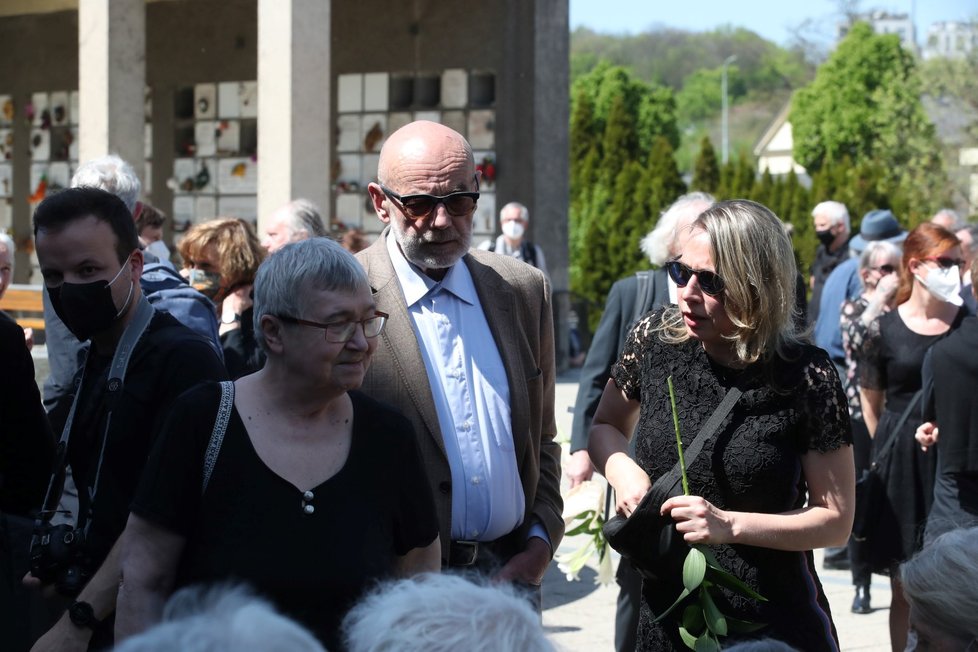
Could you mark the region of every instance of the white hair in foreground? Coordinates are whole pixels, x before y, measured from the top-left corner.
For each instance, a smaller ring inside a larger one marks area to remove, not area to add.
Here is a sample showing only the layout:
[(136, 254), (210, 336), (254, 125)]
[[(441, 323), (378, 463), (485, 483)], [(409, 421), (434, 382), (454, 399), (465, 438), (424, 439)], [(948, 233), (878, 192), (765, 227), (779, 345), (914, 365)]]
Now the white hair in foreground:
[(525, 598), (521, 597), (509, 586), (490, 586), (451, 574), (429, 574), (383, 585), (363, 599), (346, 617), (343, 624), (344, 635), (349, 652), (445, 652), (461, 650), (468, 652), (495, 652), (501, 650), (519, 650), (523, 652), (555, 652), (556, 648), (546, 638), (538, 615)]
[(163, 622), (137, 636), (127, 639), (115, 648), (115, 652), (169, 652), (177, 649), (183, 652), (235, 652), (241, 650), (256, 652), (326, 652), (315, 637), (295, 622), (277, 613), (268, 602), (253, 595), (246, 588), (224, 585), (211, 587), (189, 587), (174, 594), (164, 609)]

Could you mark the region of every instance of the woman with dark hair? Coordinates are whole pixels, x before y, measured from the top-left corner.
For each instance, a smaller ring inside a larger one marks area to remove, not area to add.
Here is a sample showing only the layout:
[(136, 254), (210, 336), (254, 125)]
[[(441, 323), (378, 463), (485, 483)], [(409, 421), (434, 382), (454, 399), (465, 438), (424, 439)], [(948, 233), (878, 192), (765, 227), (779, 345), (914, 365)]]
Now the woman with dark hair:
[[(855, 480), (848, 413), (836, 370), (824, 351), (801, 341), (794, 320), (797, 273), (790, 243), (779, 219), (762, 205), (744, 199), (717, 203), (699, 216), (686, 234), (679, 233), (678, 257), (666, 263), (667, 271), (679, 288), (678, 305), (647, 314), (633, 328), (601, 398), (589, 436), (591, 459), (616, 490), (618, 512), (630, 517), (651, 486), (651, 480), (669, 472), (678, 459), (667, 378), (672, 377), (684, 448), (688, 446), (731, 392), (743, 392), (687, 470), (691, 495), (668, 498), (659, 509), (675, 521), (675, 527), (688, 544), (707, 544), (721, 566), (765, 597), (765, 602), (723, 589), (717, 600), (726, 615), (765, 626), (747, 637), (769, 636), (806, 650), (838, 650), (838, 640), (829, 607), (815, 570), (812, 549), (845, 543), (851, 529)], [(638, 643), (639, 650), (686, 650), (680, 631), (684, 604), (654, 623), (684, 588), (678, 572), (675, 578), (643, 581)], [(627, 438), (636, 432), (635, 461), (629, 457)]]
[(919, 421), (919, 400), (922, 383), (921, 368), (927, 350), (959, 326), (966, 314), (960, 296), (962, 254), (959, 240), (943, 227), (925, 222), (911, 231), (904, 243), (896, 308), (872, 323), (866, 337), (860, 367), (860, 394), (864, 420), (873, 440), (874, 458), (894, 436), (887, 458), (889, 470), (883, 503), (873, 511), (875, 523), (868, 539), (868, 555), (873, 572), (890, 575), (892, 587), (890, 618), (891, 647), (895, 651), (905, 650), (909, 610), (895, 568), (919, 549), (933, 494), (935, 457), (920, 450), (913, 436)]

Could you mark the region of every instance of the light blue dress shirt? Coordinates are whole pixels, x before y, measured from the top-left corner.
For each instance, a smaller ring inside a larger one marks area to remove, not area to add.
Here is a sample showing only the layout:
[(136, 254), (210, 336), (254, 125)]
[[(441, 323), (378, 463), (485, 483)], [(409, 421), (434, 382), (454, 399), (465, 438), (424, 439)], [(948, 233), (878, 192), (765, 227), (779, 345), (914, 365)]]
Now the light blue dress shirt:
[[(439, 283), (428, 277), (405, 259), (393, 237), (388, 237), (386, 244), (418, 339), (437, 413), (452, 476), (452, 519), (451, 536), (453, 540), (491, 541), (510, 533), (521, 524), (525, 516), (525, 499), (514, 449), (508, 379), (504, 365), (487, 322), (470, 273), (465, 263), (453, 265)], [(530, 534), (548, 541), (543, 526), (535, 524)]]

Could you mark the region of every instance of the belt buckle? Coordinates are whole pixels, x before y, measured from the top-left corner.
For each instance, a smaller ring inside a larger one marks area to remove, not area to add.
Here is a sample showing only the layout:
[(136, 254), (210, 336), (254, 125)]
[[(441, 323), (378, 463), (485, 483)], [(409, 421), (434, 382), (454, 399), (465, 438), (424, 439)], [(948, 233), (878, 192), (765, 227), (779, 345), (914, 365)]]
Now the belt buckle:
[(471, 566), (475, 564), (478, 557), (479, 543), (475, 541), (452, 541), (450, 558), (449, 563), (453, 566)]

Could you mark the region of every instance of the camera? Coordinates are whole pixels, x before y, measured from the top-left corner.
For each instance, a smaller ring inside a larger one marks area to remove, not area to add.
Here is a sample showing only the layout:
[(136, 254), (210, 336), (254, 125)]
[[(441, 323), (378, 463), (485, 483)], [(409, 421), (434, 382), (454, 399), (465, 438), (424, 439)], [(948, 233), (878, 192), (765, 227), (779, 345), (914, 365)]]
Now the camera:
[(53, 584), (58, 593), (66, 597), (77, 597), (91, 576), (86, 564), (83, 550), (85, 546), (85, 535), (83, 530), (76, 529), (68, 524), (51, 525), (50, 523), (40, 523), (35, 526), (31, 543), (30, 556), (31, 574), (46, 584)]

